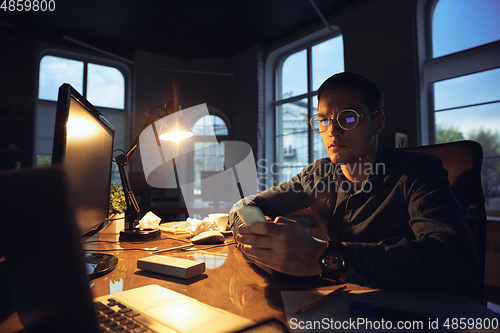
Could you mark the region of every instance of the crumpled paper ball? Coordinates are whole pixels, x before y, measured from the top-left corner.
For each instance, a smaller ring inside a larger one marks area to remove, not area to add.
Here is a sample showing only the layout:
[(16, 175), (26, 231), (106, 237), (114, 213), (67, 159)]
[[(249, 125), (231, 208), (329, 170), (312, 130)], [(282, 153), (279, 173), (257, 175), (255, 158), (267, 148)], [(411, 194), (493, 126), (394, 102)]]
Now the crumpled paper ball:
[(189, 232), (191, 236), (195, 236), (201, 233), (201, 232), (210, 231), (220, 231), (223, 229), (222, 228), (218, 226), (216, 220), (208, 217), (203, 219), (204, 220), (200, 220), (193, 218), (189, 218), (188, 216), (187, 220), (187, 224), (186, 228), (188, 232)]
[(143, 216), (136, 228), (139, 228), (140, 230), (149, 229), (159, 229), (159, 225), (161, 221), (161, 218), (160, 218), (150, 211), (148, 213)]

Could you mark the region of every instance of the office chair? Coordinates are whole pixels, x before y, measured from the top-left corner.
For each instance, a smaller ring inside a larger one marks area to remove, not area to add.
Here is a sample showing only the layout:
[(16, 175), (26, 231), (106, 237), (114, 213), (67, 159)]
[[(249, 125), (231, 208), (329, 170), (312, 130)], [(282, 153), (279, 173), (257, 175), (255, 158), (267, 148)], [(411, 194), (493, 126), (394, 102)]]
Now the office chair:
[[(481, 175), (483, 157), (483, 153), (481, 145), (474, 141), (465, 140), (455, 142), (408, 148), (402, 148), (401, 150), (409, 152), (423, 152), (433, 154), (442, 160), (444, 168), (448, 171), (448, 177), (452, 188), (467, 218), (468, 222), (476, 247), (479, 257), (481, 270), (483, 275), (483, 284), (484, 282), (486, 242), (486, 224), (485, 199), (482, 186)], [(483, 287), (481, 285), (480, 292), (482, 293)]]

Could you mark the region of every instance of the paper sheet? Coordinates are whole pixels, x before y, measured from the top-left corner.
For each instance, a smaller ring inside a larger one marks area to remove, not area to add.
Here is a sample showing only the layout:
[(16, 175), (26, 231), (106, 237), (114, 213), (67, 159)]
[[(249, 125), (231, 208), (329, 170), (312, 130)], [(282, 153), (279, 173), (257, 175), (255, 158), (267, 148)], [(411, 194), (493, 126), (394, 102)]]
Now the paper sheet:
[[(437, 322), (422, 322), (424, 331), (436, 324), (441, 330), (447, 319), (451, 325), (453, 318), (475, 319), (480, 318), (497, 318), (500, 322), (500, 315), (491, 311), (481, 304), (463, 295), (453, 294), (429, 293), (392, 292), (373, 290), (356, 290), (342, 293), (306, 312), (299, 315), (294, 314), (298, 309), (312, 302), (333, 290), (293, 291), (285, 291), (281, 292), (289, 327), (292, 332), (318, 332), (350, 330), (360, 332), (374, 332), (389, 331), (387, 326), (385, 330), (381, 327), (382, 323), (381, 319), (371, 319), (372, 324), (366, 323), (367, 319), (349, 315), (348, 310), (349, 305), (352, 301), (369, 302), (381, 307), (419, 312), (432, 313), (436, 318)], [(408, 332), (417, 331), (422, 332), (422, 330), (414, 330), (409, 327), (401, 330), (396, 329), (396, 323), (386, 323), (386, 325), (392, 325), (391, 332)], [(421, 323), (403, 323), (407, 325), (412, 324), (415, 328)], [(454, 332), (450, 328), (448, 332)]]

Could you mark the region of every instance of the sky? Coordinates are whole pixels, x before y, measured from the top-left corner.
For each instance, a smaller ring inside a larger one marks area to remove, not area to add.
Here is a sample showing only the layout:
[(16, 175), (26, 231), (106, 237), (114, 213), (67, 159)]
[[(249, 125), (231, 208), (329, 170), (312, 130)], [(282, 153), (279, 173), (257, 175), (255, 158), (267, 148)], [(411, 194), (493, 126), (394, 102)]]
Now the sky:
[[(440, 0), (436, 5), (433, 17), (432, 34), (433, 56), (438, 57), (488, 43), (500, 39), (500, 0)], [(435, 83), (435, 109), (437, 110), (490, 102), (500, 101), (500, 68), (479, 73)], [(439, 112), (435, 114), (436, 125), (458, 129), (467, 140), (470, 133), (479, 129), (488, 129), (492, 131), (500, 131), (500, 102), (496, 103)]]
[[(58, 96), (58, 90), (62, 83), (70, 83), (79, 93), (83, 95), (83, 88), (84, 62), (73, 60), (47, 55), (42, 58), (40, 66), (39, 98), (42, 99), (56, 101)], [(124, 96), (125, 88), (123, 75), (118, 69), (111, 67), (94, 64), (88, 64), (88, 88), (86, 97), (94, 106), (123, 109), (125, 100)]]
[[(317, 90), (321, 84), (330, 76), (336, 73), (344, 71), (343, 42), (342, 35), (316, 45), (312, 47), (312, 78), (313, 90)], [(290, 93), (294, 96), (307, 93), (307, 54), (305, 49), (293, 54), (286, 59), (283, 64), (283, 76), (282, 93)]]

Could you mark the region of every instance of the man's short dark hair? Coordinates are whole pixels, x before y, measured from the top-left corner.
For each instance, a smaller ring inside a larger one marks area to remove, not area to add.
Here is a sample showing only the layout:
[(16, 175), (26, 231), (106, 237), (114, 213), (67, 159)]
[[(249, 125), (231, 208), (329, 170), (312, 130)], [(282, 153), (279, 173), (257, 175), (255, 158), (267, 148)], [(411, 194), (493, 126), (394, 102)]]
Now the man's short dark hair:
[(384, 112), (384, 105), (382, 92), (375, 82), (367, 77), (356, 73), (348, 72), (343, 72), (334, 75), (325, 80), (318, 90), (318, 101), (319, 101), (322, 93), (326, 90), (341, 88), (357, 92), (361, 92), (363, 95), (363, 101), (370, 111), (377, 111)]

